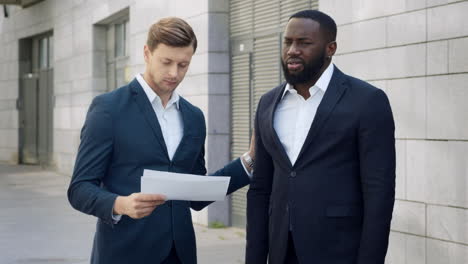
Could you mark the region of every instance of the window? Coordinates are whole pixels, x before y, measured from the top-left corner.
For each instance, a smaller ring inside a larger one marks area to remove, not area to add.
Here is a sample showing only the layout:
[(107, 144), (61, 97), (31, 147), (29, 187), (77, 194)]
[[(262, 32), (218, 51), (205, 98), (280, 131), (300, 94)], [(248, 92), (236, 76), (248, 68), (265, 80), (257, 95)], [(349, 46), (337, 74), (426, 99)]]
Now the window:
[(39, 69), (45, 69), (52, 68), (53, 66), (53, 37), (51, 36), (44, 36), (38, 40), (39, 44)]
[(115, 51), (114, 55), (116, 58), (121, 57), (127, 56), (127, 48), (128, 50), (127, 43), (127, 38), (128, 38), (127, 34), (128, 24), (128, 20), (125, 20), (125, 21), (118, 23), (117, 22), (114, 26), (115, 42)]

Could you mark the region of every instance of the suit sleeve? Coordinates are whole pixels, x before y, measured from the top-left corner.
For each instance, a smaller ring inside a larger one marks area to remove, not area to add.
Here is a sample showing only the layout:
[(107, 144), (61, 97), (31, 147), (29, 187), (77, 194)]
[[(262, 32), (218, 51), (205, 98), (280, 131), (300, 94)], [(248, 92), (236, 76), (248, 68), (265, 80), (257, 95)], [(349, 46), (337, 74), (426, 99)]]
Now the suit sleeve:
[[(227, 192), (227, 195), (249, 184), (250, 180), (243, 167), (239, 158), (237, 158), (226, 165), (222, 168), (209, 175), (216, 176), (231, 176)], [(202, 175), (206, 175), (207, 172), (205, 164), (204, 145), (203, 145), (197, 160), (194, 172), (194, 174)], [(195, 210), (201, 210), (213, 202), (209, 201), (205, 202), (203, 201), (192, 201), (190, 207)]]
[(269, 207), (272, 184), (273, 173), (274, 171), (272, 158), (266, 150), (264, 146), (264, 142), (260, 132), (261, 128), (259, 125), (259, 112), (262, 111), (260, 100), (255, 120), (256, 151), (256, 155), (254, 167), (254, 171), (249, 190), (247, 194), (247, 229), (246, 264), (258, 264), (267, 263), (267, 259), (269, 247), (268, 231), (269, 221)]
[(105, 108), (105, 104), (102, 102), (101, 97), (96, 97), (93, 101), (88, 112), (85, 123), (81, 132), (81, 140), (72, 178), (67, 193), (70, 204), (76, 209), (84, 213), (92, 215), (102, 219), (104, 222), (112, 225), (112, 213), (114, 202), (117, 196), (116, 194), (108, 192), (101, 187), (102, 181), (105, 175), (110, 162), (113, 148), (113, 136), (112, 119), (110, 114)]
[(359, 133), (359, 150), (361, 181), (364, 205), (363, 227), (358, 258), (358, 264), (384, 263), (388, 244), (388, 240), (395, 196), (395, 151), (394, 122), (389, 102), (385, 93), (380, 90), (376, 90), (369, 99), (361, 114)]

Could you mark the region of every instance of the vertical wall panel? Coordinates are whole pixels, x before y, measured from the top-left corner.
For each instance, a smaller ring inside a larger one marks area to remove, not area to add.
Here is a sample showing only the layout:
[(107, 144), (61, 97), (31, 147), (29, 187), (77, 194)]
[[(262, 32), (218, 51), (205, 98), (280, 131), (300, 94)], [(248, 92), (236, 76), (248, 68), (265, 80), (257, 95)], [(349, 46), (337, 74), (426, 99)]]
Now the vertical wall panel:
[(280, 80), (280, 40), (278, 35), (271, 36), (255, 39), (254, 46), (253, 82), (254, 84), (253, 90), (254, 100), (255, 109), (261, 96), (265, 93), (278, 85)]
[(252, 34), (253, 22), (253, 1), (249, 0), (230, 0), (230, 27), (231, 37), (234, 37), (242, 35), (246, 35)]
[[(242, 155), (249, 147), (249, 142), (251, 125), (250, 118), (251, 101), (250, 90), (250, 53), (245, 53), (232, 57), (232, 88), (231, 93), (232, 121), (232, 142), (231, 155), (233, 159)], [(232, 208), (233, 222), (238, 225), (242, 225), (245, 220), (246, 212), (246, 194), (248, 187), (246, 187), (232, 194)]]
[(265, 31), (278, 30), (279, 22), (278, 17), (279, 19), (279, 14), (280, 10), (279, 5), (279, 0), (256, 0), (254, 3), (254, 29), (256, 34)]
[(311, 5), (311, 1), (307, 0), (282, 0), (280, 4), (280, 23), (281, 29), (283, 29), (287, 23), (290, 16), (295, 13), (302, 10), (309, 9), (310, 9)]

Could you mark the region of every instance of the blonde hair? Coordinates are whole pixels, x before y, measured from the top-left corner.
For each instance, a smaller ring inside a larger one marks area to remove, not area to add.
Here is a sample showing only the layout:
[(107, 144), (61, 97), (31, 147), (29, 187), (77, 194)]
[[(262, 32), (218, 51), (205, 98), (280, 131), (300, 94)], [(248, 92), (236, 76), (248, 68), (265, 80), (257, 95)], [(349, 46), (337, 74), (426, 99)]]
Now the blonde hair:
[(151, 52), (161, 43), (162, 43), (168, 46), (177, 47), (187, 47), (191, 44), (195, 53), (197, 46), (197, 40), (192, 28), (187, 22), (180, 18), (174, 17), (168, 17), (160, 20), (152, 25), (149, 30), (148, 34), (147, 43), (146, 43)]

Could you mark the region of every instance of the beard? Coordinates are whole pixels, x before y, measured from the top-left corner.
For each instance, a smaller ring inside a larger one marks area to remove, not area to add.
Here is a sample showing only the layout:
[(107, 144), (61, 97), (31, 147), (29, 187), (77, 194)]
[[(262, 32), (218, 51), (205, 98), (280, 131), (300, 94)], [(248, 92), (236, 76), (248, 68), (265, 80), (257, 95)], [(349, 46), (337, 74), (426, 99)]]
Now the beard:
[(306, 62), (302, 59), (293, 57), (289, 58), (289, 59), (293, 58), (301, 61), (303, 67), (302, 71), (298, 72), (290, 72), (287, 66), (287, 62), (282, 59), (282, 67), (284, 76), (287, 82), (292, 85), (301, 84), (307, 83), (317, 77), (325, 63), (325, 51), (319, 58)]

